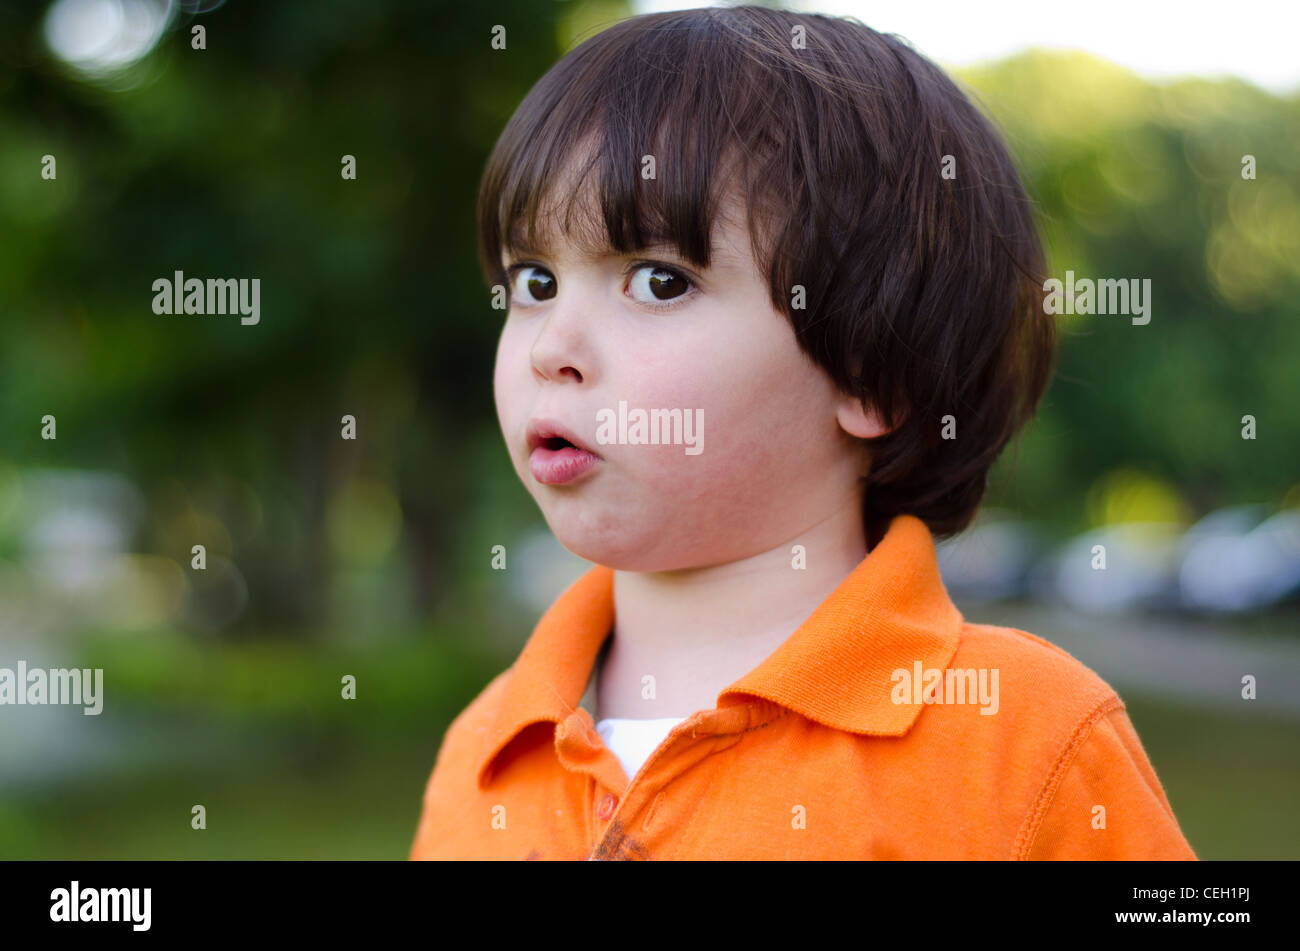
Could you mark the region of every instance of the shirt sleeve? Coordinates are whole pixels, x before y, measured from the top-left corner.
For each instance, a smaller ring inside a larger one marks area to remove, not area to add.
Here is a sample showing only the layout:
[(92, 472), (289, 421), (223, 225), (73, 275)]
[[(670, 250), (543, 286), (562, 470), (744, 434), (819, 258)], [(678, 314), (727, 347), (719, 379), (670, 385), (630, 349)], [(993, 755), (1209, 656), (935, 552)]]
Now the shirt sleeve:
[(1113, 707), (1093, 720), (1066, 751), (1049, 779), (1035, 810), (1040, 816), (1035, 829), (1031, 824), (1027, 847), (1020, 857), (1032, 860), (1194, 860), (1198, 859), (1181, 830), (1159, 781), (1122, 704), (1116, 700)]
[(408, 856), (409, 860), (435, 859), (440, 857), (439, 849), (443, 846), (443, 835), (447, 818), (445, 814), (447, 798), (444, 790), (449, 781), (465, 783), (463, 776), (468, 772), (458, 729), (462, 718), (458, 718), (446, 730), (435, 759), (435, 764), (425, 784), (416, 831)]

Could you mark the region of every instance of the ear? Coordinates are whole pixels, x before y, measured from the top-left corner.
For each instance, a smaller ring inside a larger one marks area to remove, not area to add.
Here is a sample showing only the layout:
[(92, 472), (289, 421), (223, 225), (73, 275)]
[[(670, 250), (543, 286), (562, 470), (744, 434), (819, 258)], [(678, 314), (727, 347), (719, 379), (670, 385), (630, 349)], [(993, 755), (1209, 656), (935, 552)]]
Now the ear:
[(841, 428), (851, 435), (865, 439), (884, 435), (890, 430), (873, 408), (869, 410), (863, 406), (862, 402), (852, 397), (844, 397), (837, 409), (837, 419)]

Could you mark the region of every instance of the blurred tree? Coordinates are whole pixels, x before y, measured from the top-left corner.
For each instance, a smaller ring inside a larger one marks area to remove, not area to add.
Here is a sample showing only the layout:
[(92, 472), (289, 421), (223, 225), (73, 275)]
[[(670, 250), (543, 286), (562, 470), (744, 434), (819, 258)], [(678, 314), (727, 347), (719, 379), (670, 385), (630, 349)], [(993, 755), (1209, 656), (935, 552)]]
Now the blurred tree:
[[(474, 205), (479, 172), (496, 135), (528, 87), (558, 56), (560, 6), (508, 0), (486, 12), (464, 3), (342, 1), (328, 4), (227, 4), (203, 16), (181, 15), (126, 80), (104, 85), (84, 81), (46, 50), (40, 5), (3, 11), (4, 66), (0, 68), (0, 285), (5, 448), (23, 466), (113, 466), (129, 473), (160, 503), (166, 486), (187, 487), (179, 506), (207, 504), (225, 519), (235, 501), (217, 483), (252, 485), (265, 522), (238, 553), (259, 622), (318, 625), (330, 580), (324, 532), (327, 511), (346, 481), (360, 474), (390, 486), (399, 498), (416, 605), (426, 612), (447, 584), (447, 560), (478, 477), (458, 456), (476, 432), (495, 426), (490, 384), (496, 329), (474, 256)], [(250, 327), (233, 318), (153, 315), (151, 283), (180, 269), (189, 277), (259, 277), (262, 320)], [(44, 412), (57, 415), (60, 439), (43, 443), (37, 425)], [(506, 50), (491, 49), (491, 28), (499, 22), (509, 28)], [(339, 439), (343, 414), (358, 419), (356, 443)], [(40, 179), (41, 156), (57, 155), (57, 180)], [(207, 26), (206, 50), (191, 49), (190, 24)], [(356, 156), (356, 180), (340, 176), (344, 155)], [(164, 553), (186, 564), (189, 548)], [(156, 518), (180, 517), (160, 504)]]

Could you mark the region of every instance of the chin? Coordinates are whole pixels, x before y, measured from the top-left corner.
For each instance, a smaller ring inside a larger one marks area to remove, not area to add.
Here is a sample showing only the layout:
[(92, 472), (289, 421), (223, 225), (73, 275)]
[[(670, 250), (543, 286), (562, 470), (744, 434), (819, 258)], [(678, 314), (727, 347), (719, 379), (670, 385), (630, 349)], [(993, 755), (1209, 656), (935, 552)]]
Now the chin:
[(552, 533), (567, 550), (588, 561), (619, 571), (639, 572), (662, 570), (676, 566), (663, 564), (661, 559), (652, 554), (651, 548), (655, 540), (636, 533), (628, 534), (626, 525), (614, 525), (618, 537), (611, 537), (607, 531), (584, 531), (574, 526), (551, 524)]
[(646, 570), (638, 565), (639, 560), (637, 551), (628, 549), (626, 545), (615, 543), (608, 540), (598, 540), (579, 533), (563, 533), (552, 530), (556, 537), (565, 548), (579, 557), (596, 564), (622, 571), (639, 571)]
[(655, 572), (681, 570), (715, 563), (724, 552), (719, 551), (715, 541), (699, 531), (682, 530), (682, 526), (693, 521), (663, 507), (623, 504), (618, 501), (576, 495), (568, 498), (536, 498), (549, 530), (565, 549), (588, 561), (620, 571), (633, 572)]
[(552, 530), (556, 537), (567, 550), (588, 561), (617, 571), (642, 573), (676, 571), (705, 566), (712, 563), (707, 556), (692, 557), (691, 552), (676, 550), (671, 544), (667, 552), (662, 551), (662, 538), (649, 535), (638, 535), (620, 538), (616, 541), (608, 538), (597, 538), (579, 533), (562, 533)]

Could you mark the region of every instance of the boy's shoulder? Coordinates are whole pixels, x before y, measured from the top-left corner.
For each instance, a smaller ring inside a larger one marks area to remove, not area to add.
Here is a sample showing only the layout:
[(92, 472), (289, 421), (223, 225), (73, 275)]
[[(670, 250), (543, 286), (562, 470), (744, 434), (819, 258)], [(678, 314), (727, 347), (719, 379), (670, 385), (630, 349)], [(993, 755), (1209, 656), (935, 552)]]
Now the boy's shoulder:
[(512, 664), (493, 677), (453, 720), (448, 727), (446, 733), (448, 739), (454, 734), (477, 737), (480, 742), (494, 721), (509, 677), (514, 668)]
[(434, 781), (450, 771), (461, 772), (472, 767), (481, 753), (489, 731), (494, 725), (508, 678), (513, 669), (513, 665), (498, 673), (462, 710), (447, 727), (441, 741), (428, 791), (432, 794)]
[[(938, 698), (920, 719), (923, 735), (941, 745), (952, 742), (983, 751), (1005, 765), (1014, 763), (1028, 775), (1038, 775), (1068, 762), (1107, 722), (1126, 721), (1125, 705), (1114, 688), (1093, 670), (1060, 647), (1039, 636), (1017, 628), (963, 621), (957, 648), (937, 689), (947, 689), (949, 676), (956, 682), (957, 706)], [(960, 687), (964, 680), (968, 694), (977, 691), (975, 699), (967, 698), (962, 706)], [(978, 715), (970, 716), (971, 703), (979, 703)]]
[(954, 668), (997, 669), (1002, 690), (1011, 690), (1013, 703), (1019, 699), (1041, 711), (1055, 708), (1064, 713), (1070, 710), (1091, 711), (1119, 699), (1115, 689), (1097, 673), (1059, 646), (1035, 634), (1018, 628), (963, 620), (957, 651), (949, 666)]
[(951, 709), (926, 711), (937, 715), (928, 725), (932, 737), (965, 749), (981, 749), (984, 766), (992, 771), (979, 774), (985, 784), (1029, 811), (1017, 835), (1014, 854), (1019, 858), (1196, 859), (1178, 824), (1169, 801), (1117, 692), (1099, 675), (1062, 648), (1032, 633), (1011, 627), (963, 622), (959, 644), (949, 668), (998, 669), (998, 716), (963, 716)]

